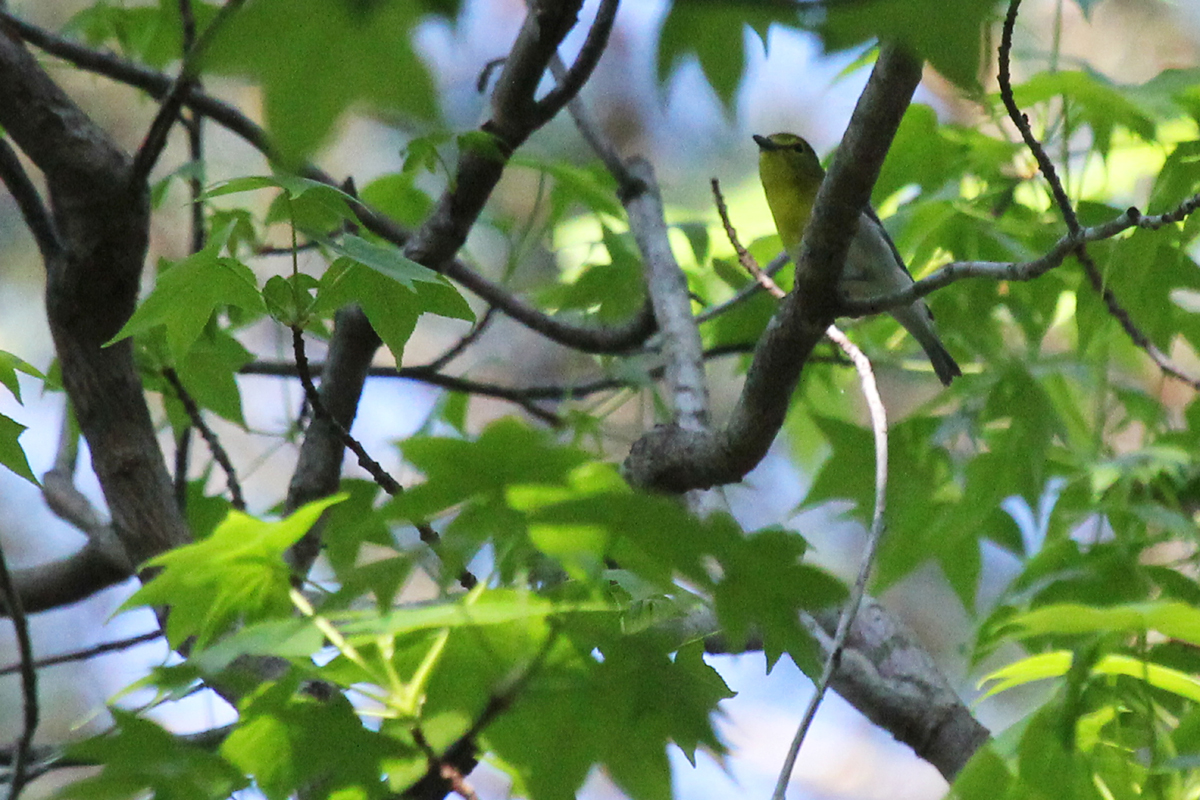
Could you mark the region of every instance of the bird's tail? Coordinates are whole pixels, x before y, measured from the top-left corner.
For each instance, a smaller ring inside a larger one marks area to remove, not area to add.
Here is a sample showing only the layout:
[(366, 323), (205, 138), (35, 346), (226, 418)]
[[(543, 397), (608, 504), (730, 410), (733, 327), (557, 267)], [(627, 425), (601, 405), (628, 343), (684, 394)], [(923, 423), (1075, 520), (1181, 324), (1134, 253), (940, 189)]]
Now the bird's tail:
[(897, 309), (892, 312), (895, 317), (914, 337), (922, 347), (930, 361), (938, 378), (945, 386), (949, 386), (952, 380), (962, 374), (959, 366), (943, 345), (934, 329), (932, 314), (921, 300), (906, 308)]

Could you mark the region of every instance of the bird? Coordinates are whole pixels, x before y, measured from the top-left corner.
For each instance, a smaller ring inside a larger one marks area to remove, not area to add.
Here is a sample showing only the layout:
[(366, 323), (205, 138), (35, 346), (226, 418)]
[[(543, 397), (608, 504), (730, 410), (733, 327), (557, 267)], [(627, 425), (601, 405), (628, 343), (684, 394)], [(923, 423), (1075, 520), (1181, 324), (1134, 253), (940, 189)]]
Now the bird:
[[(806, 140), (796, 134), (781, 132), (769, 136), (753, 135), (759, 149), (759, 169), (761, 183), (781, 241), (794, 263), (799, 263), (799, 246), (825, 173), (814, 150)], [(870, 205), (864, 208), (849, 249), (839, 288), (844, 297), (859, 300), (871, 298), (906, 288), (914, 282), (893, 242)], [(921, 345), (942, 384), (948, 386), (954, 378), (962, 374), (959, 366), (943, 345), (936, 332), (932, 313), (922, 298), (908, 305), (891, 309), (891, 314)]]

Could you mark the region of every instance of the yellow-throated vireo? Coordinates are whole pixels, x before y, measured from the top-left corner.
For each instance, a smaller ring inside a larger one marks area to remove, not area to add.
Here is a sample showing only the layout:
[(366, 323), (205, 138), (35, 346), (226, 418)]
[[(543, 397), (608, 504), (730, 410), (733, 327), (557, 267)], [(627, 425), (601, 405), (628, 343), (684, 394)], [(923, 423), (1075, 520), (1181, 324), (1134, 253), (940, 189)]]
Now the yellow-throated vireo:
[[(801, 137), (788, 133), (777, 133), (767, 137), (753, 136), (760, 149), (759, 165), (761, 182), (782, 243), (795, 264), (799, 261), (799, 246), (825, 173), (812, 147)], [(853, 299), (868, 299), (905, 288), (913, 283), (901, 256), (872, 208), (868, 204), (860, 217), (857, 230), (851, 242), (839, 287), (844, 296)], [(929, 308), (921, 298), (908, 305), (891, 310), (895, 319), (912, 334), (925, 351), (939, 379), (946, 386), (962, 372), (938, 337)]]

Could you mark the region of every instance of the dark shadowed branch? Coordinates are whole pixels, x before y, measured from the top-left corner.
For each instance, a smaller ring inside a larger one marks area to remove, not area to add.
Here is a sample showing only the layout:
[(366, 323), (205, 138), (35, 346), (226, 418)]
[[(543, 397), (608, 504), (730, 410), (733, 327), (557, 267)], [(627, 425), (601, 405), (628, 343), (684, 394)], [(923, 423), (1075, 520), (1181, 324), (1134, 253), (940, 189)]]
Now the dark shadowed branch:
[[(448, 256), (419, 262), (453, 279), (518, 322), (564, 346), (590, 353), (622, 353), (636, 348), (654, 332), (654, 321), (648, 305), (625, 324), (614, 326), (582, 325), (548, 315), (535, 306), (478, 273), (460, 261)], [(169, 76), (104, 52), (96, 51), (47, 31), (0, 10), (0, 24), (24, 40), (87, 71), (97, 73), (139, 89), (161, 101), (175, 85)], [(193, 87), (184, 95), (184, 105), (236, 134), (273, 161), (276, 155), (266, 131), (236, 108)], [(413, 234), (366, 203), (355, 201), (349, 203), (364, 228), (403, 249)], [(470, 214), (480, 187), (488, 184), (486, 180), (467, 184), (470, 191), (455, 194), (462, 203), (455, 214)], [(297, 174), (333, 187), (340, 187), (341, 183), (313, 165), (303, 165)], [(459, 175), (459, 179), (474, 177), (477, 166)]]
[(57, 256), (62, 246), (54, 223), (37, 190), (24, 169), (16, 153), (5, 139), (0, 138), (0, 179), (13, 197), (44, 258), (51, 258)]
[(163, 376), (184, 408), (192, 425), (200, 434), (209, 448), (211, 454), (226, 476), (231, 505), (238, 510), (244, 511), (246, 506), (240, 483), (235, 469), (227, 453), (216, 434), (207, 424), (199, 407), (180, 379), (177, 372), (169, 367), (162, 371)]
[[(545, 6), (530, 12), (502, 69), (493, 95), (491, 118), (481, 129), (494, 135), (504, 153), (514, 152), (537, 126), (536, 120), (529, 117), (537, 88), (552, 56), (578, 16), (579, 1)], [(439, 270), (470, 288), (491, 284), (454, 259), (504, 170), (506, 159), (468, 149), (461, 154), (455, 178), (419, 230), (403, 240), (405, 255), (420, 264)], [(352, 422), (372, 356), (381, 342), (360, 310), (348, 310), (339, 314), (320, 390), (333, 419), (345, 429)], [(341, 440), (333, 426), (310, 426), (287, 503), (291, 508), (336, 490), (340, 467)], [(501, 296), (480, 295), (512, 316), (512, 309), (504, 305), (512, 297), (502, 290)], [(364, 226), (380, 234), (373, 224), (382, 220), (362, 218)], [(305, 454), (309, 451), (321, 454), (321, 463)], [(306, 470), (315, 470), (319, 475), (305, 475)], [(339, 399), (338, 404), (328, 401), (331, 396)]]
[(0, 35), (0, 126), (43, 173), (52, 199), (52, 214), (62, 243), (61, 250), (46, 257), (48, 317), (62, 371), (62, 379), (113, 518), (113, 527), (135, 565), (191, 538), (174, 500), (170, 479), (146, 403), (128, 340), (104, 347), (132, 313), (137, 297), (148, 237), (148, 193), (145, 185), (130, 186), (130, 158), (55, 84), (17, 38)]
[[(122, 639), (106, 642), (86, 648), (39, 659), (33, 660), (33, 666), (39, 669), (47, 667), (87, 660), (113, 652), (120, 652), (142, 644), (163, 638), (164, 634), (157, 630)], [(0, 667), (0, 675), (12, 674), (22, 669), (22, 664), (18, 663)]]
[(28, 779), (27, 770), (30, 750), (39, 720), (39, 709), (37, 691), (37, 678), (31, 639), (27, 619), (20, 594), (10, 574), (2, 547), (0, 549), (0, 594), (8, 611), (15, 631), (20, 661), (21, 691), (23, 713), (21, 731), (17, 740), (9, 782), (8, 800), (17, 800)]

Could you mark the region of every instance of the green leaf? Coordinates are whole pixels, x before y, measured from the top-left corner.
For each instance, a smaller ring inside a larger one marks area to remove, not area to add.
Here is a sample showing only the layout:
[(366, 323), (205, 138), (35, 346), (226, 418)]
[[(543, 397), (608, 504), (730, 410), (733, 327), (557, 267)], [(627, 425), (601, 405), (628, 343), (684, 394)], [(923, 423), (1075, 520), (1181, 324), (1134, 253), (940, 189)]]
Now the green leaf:
[(933, 109), (926, 105), (914, 103), (906, 111), (873, 190), (873, 197), (876, 204), (886, 201), (902, 188), (916, 183), (924, 193), (935, 192), (949, 181), (961, 175), (967, 165), (968, 144), (947, 127), (940, 125)]
[(971, 757), (968, 762), (954, 779), (950, 795), (961, 800), (993, 800), (998, 797), (1008, 797), (1007, 791), (1015, 778), (992, 742), (985, 742)]
[(290, 618), (269, 620), (242, 627), (230, 635), (207, 647), (195, 649), (189, 657), (188, 663), (205, 674), (214, 675), (224, 670), (237, 659), (246, 656), (270, 656), (292, 660), (307, 660), (325, 646), (325, 634), (307, 618)]
[(595, 213), (609, 216), (618, 219), (624, 219), (624, 212), (617, 198), (615, 181), (609, 173), (601, 167), (579, 167), (561, 162), (534, 158), (524, 155), (516, 155), (510, 161), (511, 165), (536, 170), (554, 179), (553, 204), (555, 210), (551, 217), (559, 219), (571, 205), (579, 202)]
[(20, 436), (27, 428), (4, 414), (0, 414), (0, 464), (16, 474), (34, 484), (40, 486), (29, 465), (25, 454), (18, 440)]
[(569, 472), (589, 459), (582, 450), (555, 445), (548, 435), (510, 417), (489, 424), (474, 442), (442, 437), (420, 437), (407, 440), (401, 446), (406, 459), (425, 475), (427, 480), (392, 500), (389, 512), (415, 519), (428, 519), (445, 509), (475, 495), (486, 494), (500, 497), (507, 486), (514, 484), (565, 483)]
[(436, 109), (432, 81), (412, 45), (413, 32), (422, 15), (415, 3), (394, 1), (358, 2), (351, 0), (250, 0), (217, 34), (202, 64), (207, 72), (250, 76), (262, 85), (267, 126), (284, 162), (298, 163), (325, 142), (339, 116), (353, 104), (362, 103), (382, 111), (397, 112), (424, 120), (432, 119)]
[[(681, 650), (673, 660), (650, 640), (626, 637), (603, 649), (603, 662), (582, 663), (575, 669), (558, 671), (541, 683), (534, 682), (513, 707), (488, 728), (487, 741), (504, 762), (514, 768), (531, 800), (572, 797), (585, 778), (592, 764), (603, 764), (614, 781), (631, 797), (641, 800), (669, 800), (671, 781), (665, 745), (674, 740), (689, 754), (701, 745), (718, 757), (725, 751), (712, 729), (711, 719), (719, 701), (732, 695), (721, 679), (702, 660), (699, 646)], [(580, 719), (605, 719), (605, 725), (579, 726)], [(563, 741), (571, 741), (571, 748), (562, 748)]]
[(17, 375), (18, 371), (42, 381), (46, 380), (45, 376), (38, 370), (19, 357), (6, 351), (0, 350), (0, 383), (9, 390), (18, 403), (22, 403), (19, 381)]
[(1021, 638), (1051, 634), (1073, 635), (1123, 632), (1144, 634), (1150, 631), (1156, 631), (1170, 638), (1200, 646), (1200, 611), (1182, 602), (1147, 602), (1103, 607), (1089, 606), (1077, 603), (1062, 603), (1043, 606), (1015, 617), (1006, 624), (1011, 627), (1011, 635)]
[(397, 247), (390, 245), (373, 243), (354, 235), (347, 235), (339, 241), (330, 243), (331, 249), (357, 263), (362, 264), (394, 280), (412, 291), (415, 282), (444, 283), (445, 279), (431, 270), (408, 258)]
[[(417, 320), (422, 313), (431, 313), (459, 319), (474, 320), (473, 312), (459, 293), (439, 276), (435, 282), (426, 282), (422, 277), (407, 284), (365, 263), (347, 257), (336, 260), (321, 278), (318, 294), (310, 313), (317, 315), (330, 313), (348, 304), (359, 304), (379, 336), (392, 352), (397, 364), (402, 363), (404, 347), (415, 329)], [(403, 262), (396, 261), (396, 265), (402, 267)]]
[(216, 236), (205, 249), (161, 270), (153, 291), (138, 307), (123, 327), (107, 344), (147, 332), (160, 326), (165, 327), (168, 346), (173, 360), (178, 364), (182, 362), (214, 313), (224, 306), (235, 306), (251, 312), (263, 313), (266, 309), (252, 270), (236, 259), (217, 256), (224, 241)]
[(590, 265), (574, 282), (556, 284), (540, 294), (543, 305), (560, 309), (570, 309), (593, 312), (597, 321), (610, 323), (630, 318), (644, 304), (644, 295), (641, 258), (633, 247), (632, 236), (617, 234), (604, 225), (603, 239), (611, 260), (609, 264)]
[(364, 186), (360, 193), (363, 201), (404, 225), (414, 227), (421, 223), (433, 208), (433, 202), (427, 193), (415, 185), (413, 174), (400, 172), (384, 175)]
[(330, 509), (325, 518), (322, 539), (325, 554), (334, 570), (340, 573), (353, 567), (357, 559), (362, 545), (369, 543), (391, 547), (394, 543), (391, 532), (382, 516), (374, 506), (381, 488), (373, 481), (354, 479), (342, 480), (341, 489), (347, 496), (345, 500)]
[[(1112, 676), (1124, 676), (1143, 681), (1152, 686), (1195, 702), (1200, 702), (1200, 680), (1187, 673), (1140, 659), (1120, 654), (1108, 654), (1098, 659), (1091, 669), (1091, 675)], [(984, 698), (1033, 681), (1065, 676), (1072, 667), (1073, 655), (1070, 651), (1057, 651), (1023, 658), (980, 679), (979, 686), (994, 683), (982, 694)]]
[(606, 602), (566, 603), (554, 602), (527, 592), (497, 589), (483, 592), (477, 600), (436, 604), (422, 607), (396, 609), (376, 618), (372, 617), (346, 623), (340, 627), (348, 640), (370, 642), (381, 634), (394, 635), (434, 629), (438, 630), (500, 625), (530, 619), (543, 619), (557, 615), (586, 613), (615, 614), (614, 606)]
[(800, 622), (800, 611), (829, 608), (845, 600), (847, 591), (841, 582), (819, 568), (800, 563), (808, 545), (797, 533), (777, 528), (758, 532), (748, 537), (743, 546), (731, 547), (722, 562), (724, 573), (714, 592), (714, 603), (723, 630), (735, 647), (744, 645), (754, 631), (763, 636), (763, 648), (770, 668), (785, 651), (811, 676), (819, 667), (816, 649)]
[(1020, 107), (1025, 108), (1058, 97), (1065, 97), (1070, 104), (1073, 119), (1086, 125), (1093, 131), (1095, 149), (1105, 158), (1110, 151), (1113, 130), (1120, 126), (1145, 141), (1155, 141), (1157, 128), (1149, 115), (1130, 99), (1128, 95), (1106, 78), (1098, 73), (1070, 70), (1054, 72), (1040, 72), (1013, 89), (1014, 98)]
[[(243, 416), (241, 395), (236, 376), (241, 367), (253, 360), (252, 354), (239, 342), (227, 333), (215, 330), (201, 336), (194, 344), (177, 368), (179, 378), (197, 404), (244, 428), (246, 424)], [(169, 390), (165, 395), (174, 403), (174, 395)]]
[[(149, 5), (127, 6), (123, 4), (111, 5), (107, 2), (98, 2), (86, 7), (72, 18), (64, 27), (64, 32), (78, 32), (86, 42), (94, 47), (115, 45), (124, 56), (158, 69), (181, 59), (183, 51), (183, 39), (179, 3), (172, 0), (159, 0), (157, 7)], [(203, 30), (212, 20), (218, 9), (217, 4), (197, 0), (191, 4), (198, 30)]]
[(125, 800), (150, 795), (167, 800), (220, 800), (247, 786), (250, 781), (227, 760), (185, 740), (154, 723), (115, 706), (108, 708), (114, 719), (115, 728), (100, 735), (66, 746), (69, 756), (85, 763), (102, 765), (101, 772), (68, 783), (59, 790), (58, 797), (80, 800)]
[(994, 5), (993, 0), (963, 0), (955, 4), (953, 13), (945, 13), (945, 7), (935, 0), (869, 0), (864, 2), (840, 3), (821, 7), (827, 14), (818, 29), (827, 51), (847, 49), (873, 39), (903, 44), (927, 61), (944, 76), (969, 92), (979, 92), (983, 28), (990, 20)]
[(162, 568), (161, 572), (143, 586), (121, 606), (121, 610), (144, 606), (171, 605), (171, 611), (166, 632), (171, 645), (176, 647), (190, 636), (196, 636), (197, 646), (202, 647), (239, 621), (250, 622), (288, 614), (291, 609), (291, 571), (284, 559), (287, 549), (309, 530), (324, 510), (345, 499), (345, 495), (336, 495), (305, 505), (282, 521), (265, 522), (233, 510), (207, 539), (177, 548), (150, 560), (145, 566)]
[(796, 22), (797, 11), (779, 7), (756, 8), (750, 4), (696, 3), (677, 2), (671, 4), (660, 35), (658, 55), (658, 74), (660, 83), (685, 54), (695, 54), (706, 77), (724, 105), (731, 108), (745, 67), (744, 37), (745, 27), (750, 24), (762, 39), (773, 22)]
[(351, 796), (370, 799), (389, 796), (388, 787), (381, 779), (390, 761), (425, 757), (413, 745), (365, 728), (353, 707), (343, 695), (336, 694), (330, 699), (318, 700), (298, 691), (298, 680), (288, 680), (266, 686), (240, 704), (238, 726), (221, 745), (220, 753), (254, 779), (257, 787), (271, 800), (283, 800), (304, 788), (320, 782), (323, 796), (338, 796), (342, 792), (353, 790)]

